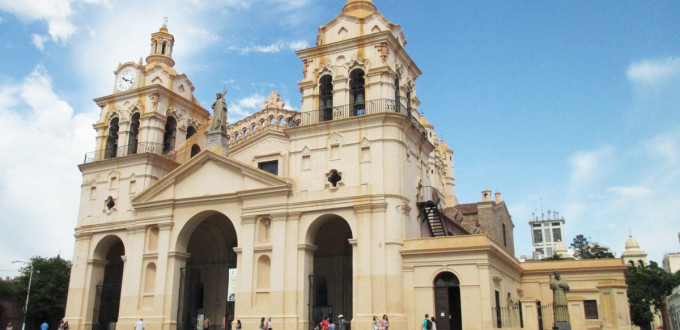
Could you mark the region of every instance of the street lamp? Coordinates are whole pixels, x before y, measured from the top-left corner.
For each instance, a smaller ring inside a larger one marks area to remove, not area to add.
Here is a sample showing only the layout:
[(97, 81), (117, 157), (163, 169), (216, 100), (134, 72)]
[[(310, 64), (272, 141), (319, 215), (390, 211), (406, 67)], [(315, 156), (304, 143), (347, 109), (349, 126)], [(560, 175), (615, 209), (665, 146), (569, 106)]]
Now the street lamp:
[(31, 285), (32, 282), (33, 268), (32, 262), (28, 262), (17, 260), (11, 262), (14, 263), (21, 263), (29, 265), (30, 269), (30, 271), (28, 287), (25, 305), (24, 310), (24, 314), (22, 326), (22, 330), (25, 330), (25, 327), (26, 317), (29, 301)]

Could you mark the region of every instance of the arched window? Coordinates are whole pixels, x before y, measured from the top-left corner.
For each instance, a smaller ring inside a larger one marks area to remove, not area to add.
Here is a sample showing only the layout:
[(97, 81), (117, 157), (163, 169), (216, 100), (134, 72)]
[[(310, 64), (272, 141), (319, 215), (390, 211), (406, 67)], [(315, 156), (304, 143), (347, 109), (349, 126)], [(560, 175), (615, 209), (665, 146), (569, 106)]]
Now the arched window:
[(407, 104), (406, 106), (407, 108), (407, 112), (411, 113), (411, 89), (409, 88), (408, 87), (406, 96), (407, 100)]
[(319, 121), (323, 121), (332, 120), (333, 96), (333, 90), (332, 77), (329, 75), (325, 75), (320, 79), (319, 86)]
[(164, 41), (162, 45), (162, 54), (165, 55), (166, 46), (166, 42)]
[(164, 138), (163, 147), (163, 154), (167, 153), (174, 149), (175, 146), (176, 130), (177, 123), (174, 117), (169, 116), (166, 121)]
[(642, 267), (641, 268), (645, 266), (642, 260), (638, 260), (638, 267)]
[(283, 117), (279, 117), (278, 121), (278, 125), (280, 126), (284, 126), (284, 119)]
[(634, 261), (630, 260), (629, 262), (629, 266), (632, 267), (636, 266), (635, 265)]
[(244, 138), (248, 136), (248, 130), (245, 128), (242, 129), (242, 130)]
[(275, 118), (276, 117), (271, 116), (269, 119), (269, 124), (274, 125), (276, 121)]
[(253, 124), (251, 128), (253, 132), (256, 132), (258, 127), (257, 126), (256, 124)]
[(196, 129), (192, 126), (188, 126), (186, 135), (186, 139), (188, 139), (193, 136), (196, 132)]
[(200, 148), (197, 144), (193, 144), (191, 148), (191, 157), (193, 157), (199, 153), (200, 153), (201, 149)]
[(395, 112), (400, 112), (401, 110), (400, 90), (400, 81), (398, 75), (395, 79), (394, 85), (395, 89)]
[(364, 115), (366, 111), (365, 110), (365, 86), (364, 71), (360, 69), (354, 69), (350, 74), (350, 103), (352, 107), (353, 115)]
[(105, 153), (105, 158), (113, 158), (117, 156), (118, 141), (118, 137), (119, 125), (118, 126), (119, 118), (113, 118), (110, 122), (109, 129), (109, 133), (107, 139)]
[(137, 113), (133, 114), (131, 118), (130, 125), (128, 145), (128, 154), (137, 154), (138, 139), (140, 123), (140, 115), (138, 111)]
[(158, 53), (158, 45), (157, 41), (154, 41), (154, 53)]
[(266, 121), (263, 119), (260, 124), (263, 129), (266, 125)]
[(236, 133), (235, 136), (235, 140), (238, 141), (239, 139), (240, 138), (238, 133)]

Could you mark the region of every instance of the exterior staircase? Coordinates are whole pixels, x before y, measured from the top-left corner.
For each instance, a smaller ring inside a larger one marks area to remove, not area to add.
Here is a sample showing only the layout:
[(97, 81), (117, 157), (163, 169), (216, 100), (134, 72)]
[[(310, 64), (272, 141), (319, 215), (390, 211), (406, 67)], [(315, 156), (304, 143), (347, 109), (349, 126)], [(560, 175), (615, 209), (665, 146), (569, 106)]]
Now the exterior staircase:
[(428, 186), (424, 186), (420, 188), (420, 192), (417, 204), (420, 212), (419, 215), (420, 220), (428, 224), (433, 237), (441, 237), (448, 236), (444, 225), (445, 217), (441, 208), (439, 193), (434, 187)]

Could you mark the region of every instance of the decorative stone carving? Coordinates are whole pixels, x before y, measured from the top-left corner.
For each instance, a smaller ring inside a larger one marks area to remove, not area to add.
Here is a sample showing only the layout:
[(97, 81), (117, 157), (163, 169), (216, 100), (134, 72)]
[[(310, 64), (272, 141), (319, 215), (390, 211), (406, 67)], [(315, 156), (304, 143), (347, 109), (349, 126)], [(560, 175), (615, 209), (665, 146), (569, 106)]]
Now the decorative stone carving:
[(382, 43), (380, 44), (375, 46), (376, 50), (379, 52), (382, 63), (385, 64), (387, 63), (388, 56), (390, 53), (387, 43)]
[(308, 69), (312, 61), (313, 60), (303, 60), (303, 75), (305, 80), (307, 77), (307, 75)]
[(150, 95), (149, 93), (149, 98), (151, 101), (153, 111), (157, 111), (159, 102), (160, 102), (160, 94), (158, 93), (151, 93)]
[(285, 104), (279, 95), (279, 93), (275, 91), (272, 91), (269, 95), (266, 101), (264, 102), (262, 106), (262, 110), (269, 109), (284, 109), (285, 105)]

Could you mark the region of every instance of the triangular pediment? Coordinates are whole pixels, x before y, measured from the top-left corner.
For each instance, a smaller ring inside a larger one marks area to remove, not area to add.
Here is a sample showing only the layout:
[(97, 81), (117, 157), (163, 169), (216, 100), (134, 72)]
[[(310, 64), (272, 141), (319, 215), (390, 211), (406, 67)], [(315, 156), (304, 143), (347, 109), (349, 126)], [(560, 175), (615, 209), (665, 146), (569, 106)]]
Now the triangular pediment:
[(205, 150), (183, 165), (176, 169), (134, 198), (132, 202), (134, 206), (151, 203), (190, 200), (204, 198), (235, 197), (248, 195), (260, 191), (264, 194), (286, 194), (290, 188), (290, 183), (279, 177), (237, 161), (217, 154), (209, 150)]

